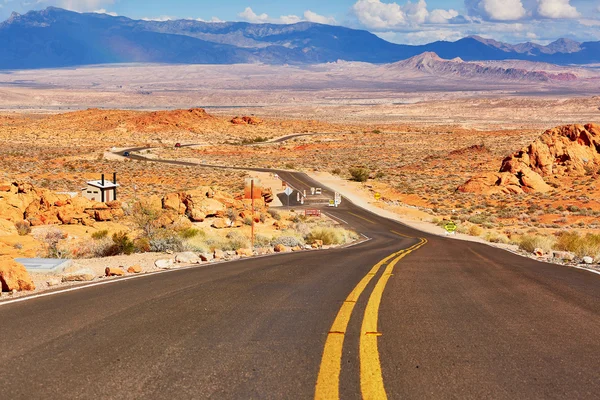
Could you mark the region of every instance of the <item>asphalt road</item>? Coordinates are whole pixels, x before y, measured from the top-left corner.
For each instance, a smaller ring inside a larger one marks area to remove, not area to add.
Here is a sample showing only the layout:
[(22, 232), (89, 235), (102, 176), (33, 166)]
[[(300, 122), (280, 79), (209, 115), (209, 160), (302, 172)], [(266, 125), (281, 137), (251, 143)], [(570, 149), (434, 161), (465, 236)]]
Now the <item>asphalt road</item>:
[[(480, 244), (427, 235), (368, 212), (344, 200), (340, 208), (323, 210), (372, 240), (345, 249), (287, 254), (158, 274), (0, 306), (0, 391), (2, 398), (21, 399), (45, 398), (260, 399), (360, 398), (459, 399), (534, 399), (538, 398), (597, 399), (600, 392), (600, 276), (587, 271), (541, 263)], [(280, 177), (294, 183), (298, 190), (318, 184), (304, 175), (279, 170)]]

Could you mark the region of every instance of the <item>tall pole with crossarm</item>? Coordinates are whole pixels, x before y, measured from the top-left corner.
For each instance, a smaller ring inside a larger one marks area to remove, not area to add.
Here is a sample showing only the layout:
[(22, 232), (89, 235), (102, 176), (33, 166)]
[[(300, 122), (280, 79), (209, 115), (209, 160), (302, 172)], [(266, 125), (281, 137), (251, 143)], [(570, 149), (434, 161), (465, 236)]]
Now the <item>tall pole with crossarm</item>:
[(254, 236), (255, 222), (255, 217), (254, 219), (255, 212), (254, 191), (254, 178), (252, 178), (251, 181), (251, 200), (252, 214), (251, 219), (252, 217), (251, 228), (251, 238), (252, 250), (254, 250), (255, 234)]

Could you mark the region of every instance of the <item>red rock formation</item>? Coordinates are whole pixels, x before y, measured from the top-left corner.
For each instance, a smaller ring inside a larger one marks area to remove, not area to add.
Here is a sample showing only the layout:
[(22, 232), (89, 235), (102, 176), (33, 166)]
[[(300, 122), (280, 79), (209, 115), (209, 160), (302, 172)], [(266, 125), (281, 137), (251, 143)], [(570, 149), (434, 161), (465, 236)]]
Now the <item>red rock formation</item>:
[(0, 281), (3, 292), (8, 292), (13, 290), (22, 291), (26, 291), (35, 290), (35, 286), (31, 278), (23, 265), (15, 261), (10, 257), (0, 257)]
[(544, 192), (552, 190), (550, 186), (544, 181), (544, 177), (553, 176), (570, 176), (574, 177), (597, 172), (600, 167), (600, 126), (592, 124), (586, 125), (569, 125), (548, 130), (527, 147), (504, 159), (499, 173), (490, 173), (475, 177), (458, 188), (459, 191), (485, 194), (500, 193)]

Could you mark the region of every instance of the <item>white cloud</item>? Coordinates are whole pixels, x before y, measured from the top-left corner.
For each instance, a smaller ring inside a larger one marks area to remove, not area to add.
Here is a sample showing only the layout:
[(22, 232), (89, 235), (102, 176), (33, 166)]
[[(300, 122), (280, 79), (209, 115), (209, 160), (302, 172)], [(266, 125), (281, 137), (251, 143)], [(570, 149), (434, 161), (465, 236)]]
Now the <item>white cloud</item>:
[(424, 23), (428, 19), (429, 15), (427, 8), (427, 4), (425, 0), (419, 0), (415, 3), (408, 1), (404, 7), (402, 8), (405, 13), (408, 20), (413, 23), (420, 24)]
[(352, 11), (362, 25), (371, 29), (397, 29), (408, 26), (418, 26), (424, 24), (446, 24), (453, 18), (458, 17), (459, 13), (455, 10), (436, 9), (429, 11), (425, 0), (408, 1), (403, 5), (393, 2), (389, 3), (385, 3), (380, 0), (358, 0), (353, 6)]
[(105, 9), (99, 9), (92, 12), (100, 14), (105, 14), (116, 17), (118, 14), (114, 12), (109, 12)]
[(260, 14), (256, 14), (251, 7), (247, 7), (244, 11), (238, 14), (238, 17), (245, 21), (253, 23), (267, 23), (290, 24), (306, 21), (317, 23), (333, 25), (337, 24), (336, 20), (332, 17), (328, 17), (320, 15), (310, 10), (305, 11), (302, 17), (295, 15), (285, 15), (278, 18), (271, 18), (267, 13)]
[(505, 21), (518, 20), (526, 16), (526, 11), (521, 0), (481, 0), (478, 7), (485, 12), (489, 19), (499, 21)]
[(204, 22), (219, 23), (226, 22), (220, 19), (220, 18), (212, 16), (210, 20), (205, 20), (201, 18), (198, 18), (194, 19), (195, 21)]
[(580, 14), (575, 7), (570, 4), (570, 0), (539, 0), (538, 12), (540, 16), (547, 18), (558, 19), (569, 19), (578, 18)]
[(304, 18), (305, 20), (310, 22), (331, 25), (336, 25), (337, 21), (332, 17), (323, 16), (316, 13), (310, 10), (308, 10), (304, 12)]
[(430, 12), (429, 18), (429, 22), (433, 24), (443, 24), (448, 23), (452, 19), (459, 16), (458, 11), (452, 9), (450, 10), (435, 9)]
[(254, 12), (251, 7), (247, 7), (244, 11), (238, 14), (238, 18), (239, 17), (248, 22), (255, 23), (265, 23), (269, 21), (269, 16), (265, 13), (259, 15)]
[(352, 7), (353, 11), (360, 23), (369, 28), (376, 29), (388, 29), (405, 25), (407, 22), (405, 13), (397, 3), (383, 3), (379, 0), (358, 0)]

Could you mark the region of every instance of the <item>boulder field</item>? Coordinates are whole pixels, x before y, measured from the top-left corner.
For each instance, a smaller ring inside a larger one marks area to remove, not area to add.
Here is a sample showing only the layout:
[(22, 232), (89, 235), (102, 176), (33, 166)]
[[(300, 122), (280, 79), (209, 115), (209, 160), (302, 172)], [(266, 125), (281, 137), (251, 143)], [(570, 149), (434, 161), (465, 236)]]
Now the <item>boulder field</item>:
[(568, 125), (548, 130), (527, 147), (518, 151), (504, 159), (498, 173), (489, 173), (474, 177), (459, 187), (457, 191), (484, 194), (505, 193), (521, 193), (548, 192), (553, 188), (545, 181), (544, 177), (576, 177), (597, 172), (600, 167), (600, 126), (592, 123), (587, 125)]
[[(96, 222), (119, 220), (125, 218), (125, 213), (123, 203), (116, 201), (104, 203), (92, 201), (80, 196), (72, 197), (67, 194), (58, 194), (46, 189), (35, 188), (31, 184), (18, 182), (0, 184), (0, 234), (8, 235), (16, 233), (14, 225), (18, 223), (23, 223), (30, 226), (55, 225), (80, 225), (91, 226)], [(157, 195), (140, 201), (155, 210), (164, 210), (164, 226), (176, 220), (178, 215), (185, 215), (193, 222), (203, 222), (206, 218), (219, 217), (225, 217), (228, 209), (233, 209), (239, 214), (247, 213), (251, 206), (251, 201), (229, 195), (223, 192), (215, 191), (208, 187), (202, 187), (198, 189), (176, 193), (170, 193), (159, 199)], [(262, 198), (255, 200), (255, 206), (258, 211), (262, 211), (273, 198), (272, 192), (267, 190), (262, 193)]]

